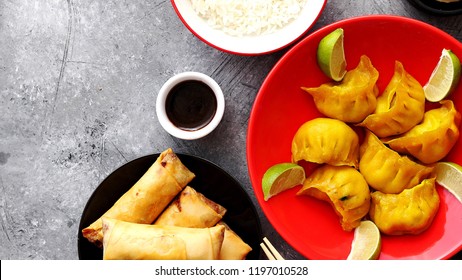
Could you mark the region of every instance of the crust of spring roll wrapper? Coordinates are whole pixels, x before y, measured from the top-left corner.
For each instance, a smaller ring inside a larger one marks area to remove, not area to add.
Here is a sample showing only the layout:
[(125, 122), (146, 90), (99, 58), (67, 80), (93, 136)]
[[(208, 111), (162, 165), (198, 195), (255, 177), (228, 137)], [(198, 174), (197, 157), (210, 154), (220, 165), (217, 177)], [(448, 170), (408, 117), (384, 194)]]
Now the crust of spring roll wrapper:
[(216, 225), (223, 225), (225, 228), (224, 238), (219, 257), (220, 260), (241, 260), (245, 259), (247, 255), (252, 249), (249, 245), (242, 240), (225, 222), (221, 221)]
[(249, 245), (244, 242), (234, 231), (230, 229), (228, 225), (221, 220), (227, 211), (224, 207), (207, 198), (202, 194), (196, 191), (188, 185), (163, 212), (154, 223), (156, 225), (165, 225), (185, 227), (202, 228), (212, 227), (218, 224), (225, 227), (224, 239), (220, 253), (219, 259), (226, 260), (240, 260), (245, 259), (247, 255), (252, 249)]
[(166, 225), (188, 227), (198, 228), (209, 227), (216, 225), (218, 221), (222, 219), (226, 212), (226, 208), (215, 202), (207, 198), (190, 186), (186, 186), (183, 190), (160, 215), (154, 223), (157, 225)]
[(225, 227), (222, 225), (218, 225), (208, 228), (191, 228), (171, 226), (164, 226), (140, 224), (131, 223), (103, 217), (103, 231), (104, 235), (103, 244), (103, 259), (149, 259), (172, 260), (211, 260), (218, 259), (221, 250), (224, 237)]
[[(129, 222), (145, 224), (151, 224), (172, 200), (195, 176), (180, 160), (174, 152), (169, 148), (160, 154), (154, 163), (138, 181), (121, 197), (116, 202), (103, 216)], [(102, 222), (101, 217), (82, 231), (83, 236), (93, 243), (100, 247), (102, 246), (103, 235), (102, 230)]]

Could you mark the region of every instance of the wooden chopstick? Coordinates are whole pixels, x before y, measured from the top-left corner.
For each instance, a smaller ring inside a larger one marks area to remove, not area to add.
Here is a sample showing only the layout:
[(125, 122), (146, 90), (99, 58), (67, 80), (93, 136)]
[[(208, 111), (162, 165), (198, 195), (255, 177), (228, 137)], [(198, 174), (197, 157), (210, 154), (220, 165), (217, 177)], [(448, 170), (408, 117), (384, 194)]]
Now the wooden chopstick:
[(284, 260), (284, 259), (280, 254), (274, 247), (266, 237), (264, 237), (263, 240), (265, 242), (260, 243), (260, 245), (269, 260)]

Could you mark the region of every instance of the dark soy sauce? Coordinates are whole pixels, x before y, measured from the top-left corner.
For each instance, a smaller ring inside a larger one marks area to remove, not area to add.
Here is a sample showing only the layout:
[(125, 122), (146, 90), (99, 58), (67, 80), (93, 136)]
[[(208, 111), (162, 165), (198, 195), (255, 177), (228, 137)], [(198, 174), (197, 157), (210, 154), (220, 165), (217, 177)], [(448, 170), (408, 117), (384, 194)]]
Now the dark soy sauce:
[(217, 100), (213, 91), (210, 87), (203, 82), (195, 80), (188, 80), (175, 85), (168, 94), (166, 100), (166, 112), (169, 119), (175, 126), (183, 130), (192, 131), (201, 129), (209, 123), (213, 118), (217, 109)]

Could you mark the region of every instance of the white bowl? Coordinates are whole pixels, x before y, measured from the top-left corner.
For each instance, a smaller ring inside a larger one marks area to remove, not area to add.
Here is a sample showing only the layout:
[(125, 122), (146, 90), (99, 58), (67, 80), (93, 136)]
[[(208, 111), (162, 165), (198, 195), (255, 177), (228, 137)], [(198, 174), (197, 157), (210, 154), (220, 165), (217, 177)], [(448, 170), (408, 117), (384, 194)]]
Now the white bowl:
[[(163, 85), (159, 91), (156, 101), (156, 113), (161, 126), (171, 135), (180, 139), (191, 140), (202, 138), (212, 132), (218, 125), (223, 117), (225, 106), (225, 102), (223, 93), (217, 82), (210, 77), (202, 73), (196, 72), (183, 72), (172, 77)], [(181, 129), (174, 125), (167, 116), (166, 105), (167, 97), (170, 91), (178, 84), (185, 81), (201, 81), (211, 88), (217, 101), (217, 107), (214, 115), (208, 124), (196, 130), (187, 130)]]
[(259, 55), (274, 52), (288, 46), (296, 41), (304, 35), (311, 27), (320, 15), (325, 6), (327, 0), (307, 0), (306, 4), (297, 18), (282, 28), (272, 33), (256, 36), (232, 36), (220, 30), (212, 28), (209, 24), (194, 11), (190, 0), (171, 0), (173, 6), (177, 14), (187, 28), (202, 41), (215, 48), (228, 53), (243, 55)]

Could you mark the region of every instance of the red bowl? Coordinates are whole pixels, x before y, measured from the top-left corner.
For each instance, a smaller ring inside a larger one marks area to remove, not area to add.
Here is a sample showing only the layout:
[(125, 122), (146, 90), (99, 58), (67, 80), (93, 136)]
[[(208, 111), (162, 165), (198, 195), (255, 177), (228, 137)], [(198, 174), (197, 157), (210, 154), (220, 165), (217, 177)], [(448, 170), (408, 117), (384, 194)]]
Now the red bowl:
[[(270, 222), (283, 238), (305, 257), (311, 259), (345, 259), (350, 251), (353, 233), (342, 231), (338, 218), (329, 204), (309, 197), (295, 195), (300, 187), (294, 187), (264, 202), (261, 186), (262, 176), (269, 167), (279, 162), (291, 162), (291, 140), (301, 124), (313, 118), (321, 116), (314, 105), (312, 97), (300, 89), (301, 86), (315, 87), (329, 80), (317, 66), (316, 51), (319, 41), (326, 35), (338, 27), (344, 28), (344, 44), (348, 70), (357, 66), (361, 55), (366, 54), (379, 72), (378, 85), (381, 93), (393, 76), (395, 60), (402, 62), (406, 70), (422, 84), (426, 83), (439, 59), (443, 48), (450, 49), (458, 56), (462, 58), (462, 44), (446, 33), (423, 22), (398, 16), (377, 15), (352, 18), (334, 23), (311, 34), (286, 53), (267, 76), (257, 96), (250, 116), (247, 140), (247, 159), (251, 182), (260, 205)], [(383, 236), (380, 259), (447, 259), (462, 249), (462, 204), (447, 191), (441, 187), (437, 186), (441, 201), (440, 208), (430, 228), (420, 235), (412, 236)], [(462, 164), (462, 145), (459, 140), (445, 160)], [(462, 86), (459, 85), (452, 97), (457, 109), (462, 112)]]

